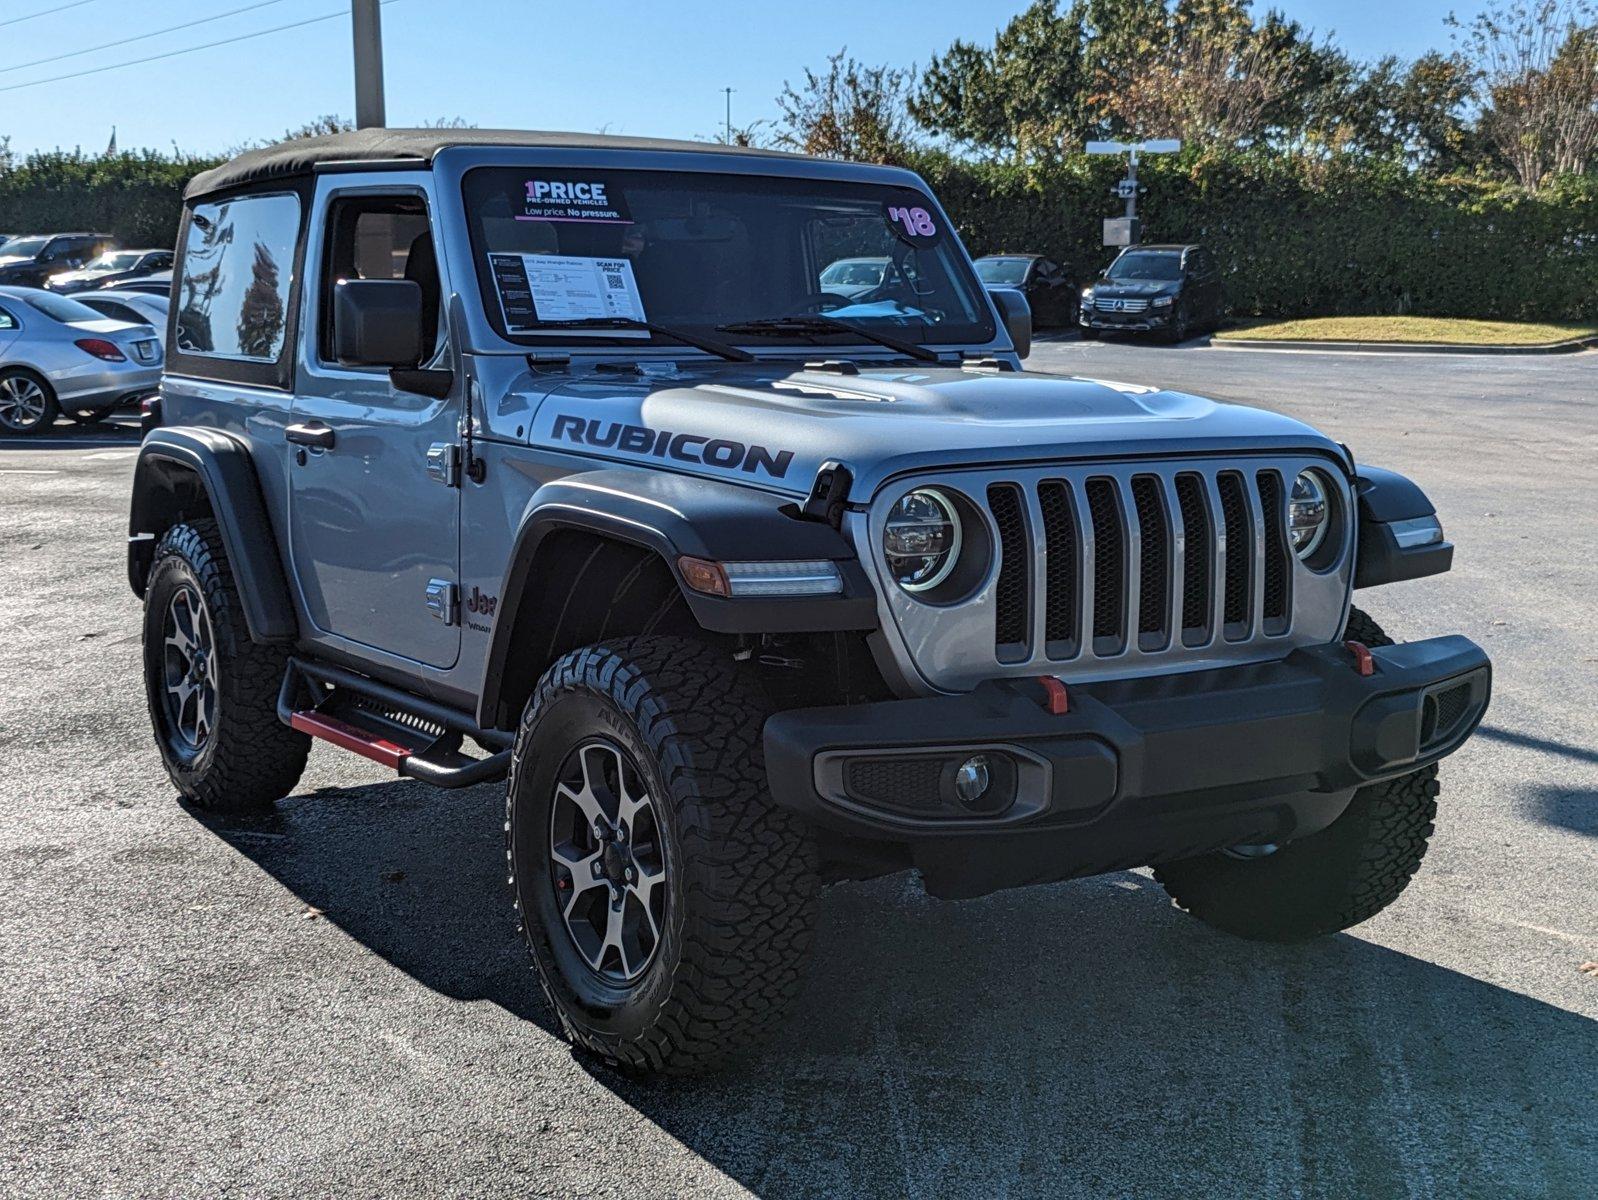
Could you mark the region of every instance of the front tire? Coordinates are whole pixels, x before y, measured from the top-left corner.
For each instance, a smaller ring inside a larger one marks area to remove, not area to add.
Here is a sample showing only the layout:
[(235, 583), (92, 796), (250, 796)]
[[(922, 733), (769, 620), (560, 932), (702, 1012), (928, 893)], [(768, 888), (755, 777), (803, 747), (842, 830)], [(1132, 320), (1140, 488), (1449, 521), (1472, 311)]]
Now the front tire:
[[(1214, 853), (1157, 866), (1155, 877), (1178, 905), (1213, 926), (1244, 938), (1292, 943), (1337, 932), (1367, 920), (1396, 900), (1416, 873), (1428, 847), (1437, 808), (1438, 770), (1436, 765), (1357, 790), (1347, 809), (1327, 829), (1285, 845), (1263, 858)], [(1356, 608), (1350, 614), (1343, 637), (1375, 647), (1394, 644), (1375, 621)]]
[(519, 924), (544, 990), (571, 1042), (627, 1069), (685, 1074), (708, 1069), (764, 1038), (799, 991), (812, 937), (817, 881), (814, 843), (802, 822), (772, 805), (766, 789), (761, 741), (766, 705), (727, 656), (696, 640), (672, 637), (640, 637), (576, 650), (554, 663), (537, 686), (520, 723), (507, 790), (507, 859)]
[(156, 741), (169, 777), (183, 796), (200, 809), (244, 811), (263, 809), (294, 790), (306, 764), (311, 738), (280, 723), (275, 703), (287, 664), (285, 652), (251, 641), (217, 524), (212, 519), (197, 519), (170, 528), (157, 544), (146, 590), (143, 641), (147, 699)]

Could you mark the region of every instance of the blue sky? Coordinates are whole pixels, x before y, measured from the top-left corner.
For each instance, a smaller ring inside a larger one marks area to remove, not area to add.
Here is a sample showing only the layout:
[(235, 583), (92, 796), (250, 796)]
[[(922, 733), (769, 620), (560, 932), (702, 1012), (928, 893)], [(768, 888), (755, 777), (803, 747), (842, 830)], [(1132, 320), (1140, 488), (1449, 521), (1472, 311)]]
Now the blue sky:
[[(715, 136), (722, 125), (723, 87), (732, 87), (735, 124), (775, 115), (774, 99), (782, 85), (842, 46), (866, 62), (922, 63), (957, 37), (990, 41), (994, 30), (1023, 8), (1026, 0), (780, 0), (770, 3), (717, 0), (624, 0), (554, 4), (538, 0), (397, 0), (383, 8), (389, 124), (459, 116), (479, 126), (589, 130), (677, 137)], [(353, 114), (347, 0), (280, 0), (183, 31), (21, 69), (18, 65), (238, 9), (252, 0), (0, 0), (0, 128), (18, 152), (58, 146), (101, 150), (115, 123), (121, 146), (216, 151), (275, 134), (325, 113)], [(1340, 42), (1360, 57), (1394, 53), (1407, 57), (1450, 44), (1443, 19), (1452, 8), (1466, 15), (1480, 6), (1465, 0), (1284, 0), (1276, 6), (1319, 31), (1335, 31)], [(58, 82), (16, 86), (337, 12), (335, 19), (192, 54)], [(26, 20), (15, 19), (65, 5), (66, 10)]]

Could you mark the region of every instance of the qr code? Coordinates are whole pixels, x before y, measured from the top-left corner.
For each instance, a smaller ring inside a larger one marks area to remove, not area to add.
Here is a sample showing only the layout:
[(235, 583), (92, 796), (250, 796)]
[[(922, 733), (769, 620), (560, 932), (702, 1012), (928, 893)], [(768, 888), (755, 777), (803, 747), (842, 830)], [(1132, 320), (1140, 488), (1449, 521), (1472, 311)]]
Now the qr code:
[(608, 287), (613, 290), (625, 290), (625, 282), (621, 274), (607, 273), (605, 277)]

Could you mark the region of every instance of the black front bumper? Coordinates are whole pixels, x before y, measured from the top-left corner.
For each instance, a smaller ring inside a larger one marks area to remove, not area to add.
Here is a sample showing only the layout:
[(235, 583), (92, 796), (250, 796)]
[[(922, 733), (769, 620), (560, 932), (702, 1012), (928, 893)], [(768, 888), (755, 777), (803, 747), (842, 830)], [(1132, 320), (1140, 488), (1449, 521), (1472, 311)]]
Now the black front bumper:
[(1079, 322), (1081, 326), (1099, 331), (1114, 332), (1150, 332), (1169, 328), (1172, 308), (1163, 308), (1158, 310), (1149, 310), (1136, 314), (1106, 313), (1091, 309), (1082, 309), (1079, 315)]
[[(1425, 767), (1458, 748), (1476, 727), (1489, 700), (1491, 667), (1485, 653), (1467, 638), (1452, 636), (1374, 649), (1374, 673), (1360, 675), (1353, 655), (1340, 645), (1298, 650), (1279, 662), (1125, 681), (1070, 686), (1067, 713), (1050, 713), (1036, 681), (991, 683), (965, 695), (783, 712), (771, 718), (764, 733), (769, 785), (775, 801), (835, 835), (903, 846), (935, 895), (960, 896), (1169, 860), (1238, 845), (1279, 843), (1318, 831), (1338, 818), (1357, 787)], [(960, 804), (951, 787), (957, 765), (975, 754), (988, 760), (994, 791), (976, 806)]]

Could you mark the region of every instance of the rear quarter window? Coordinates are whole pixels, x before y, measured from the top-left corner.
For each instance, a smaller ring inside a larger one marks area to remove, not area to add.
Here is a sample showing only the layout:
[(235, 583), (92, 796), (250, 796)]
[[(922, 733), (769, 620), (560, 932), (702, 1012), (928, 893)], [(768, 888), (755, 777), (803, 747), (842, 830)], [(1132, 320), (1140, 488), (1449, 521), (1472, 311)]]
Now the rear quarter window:
[(282, 360), (287, 340), (292, 278), (301, 220), (301, 200), (295, 193), (281, 193), (238, 197), (194, 204), (186, 229), (177, 295), (176, 341), (183, 355), (274, 365)]

